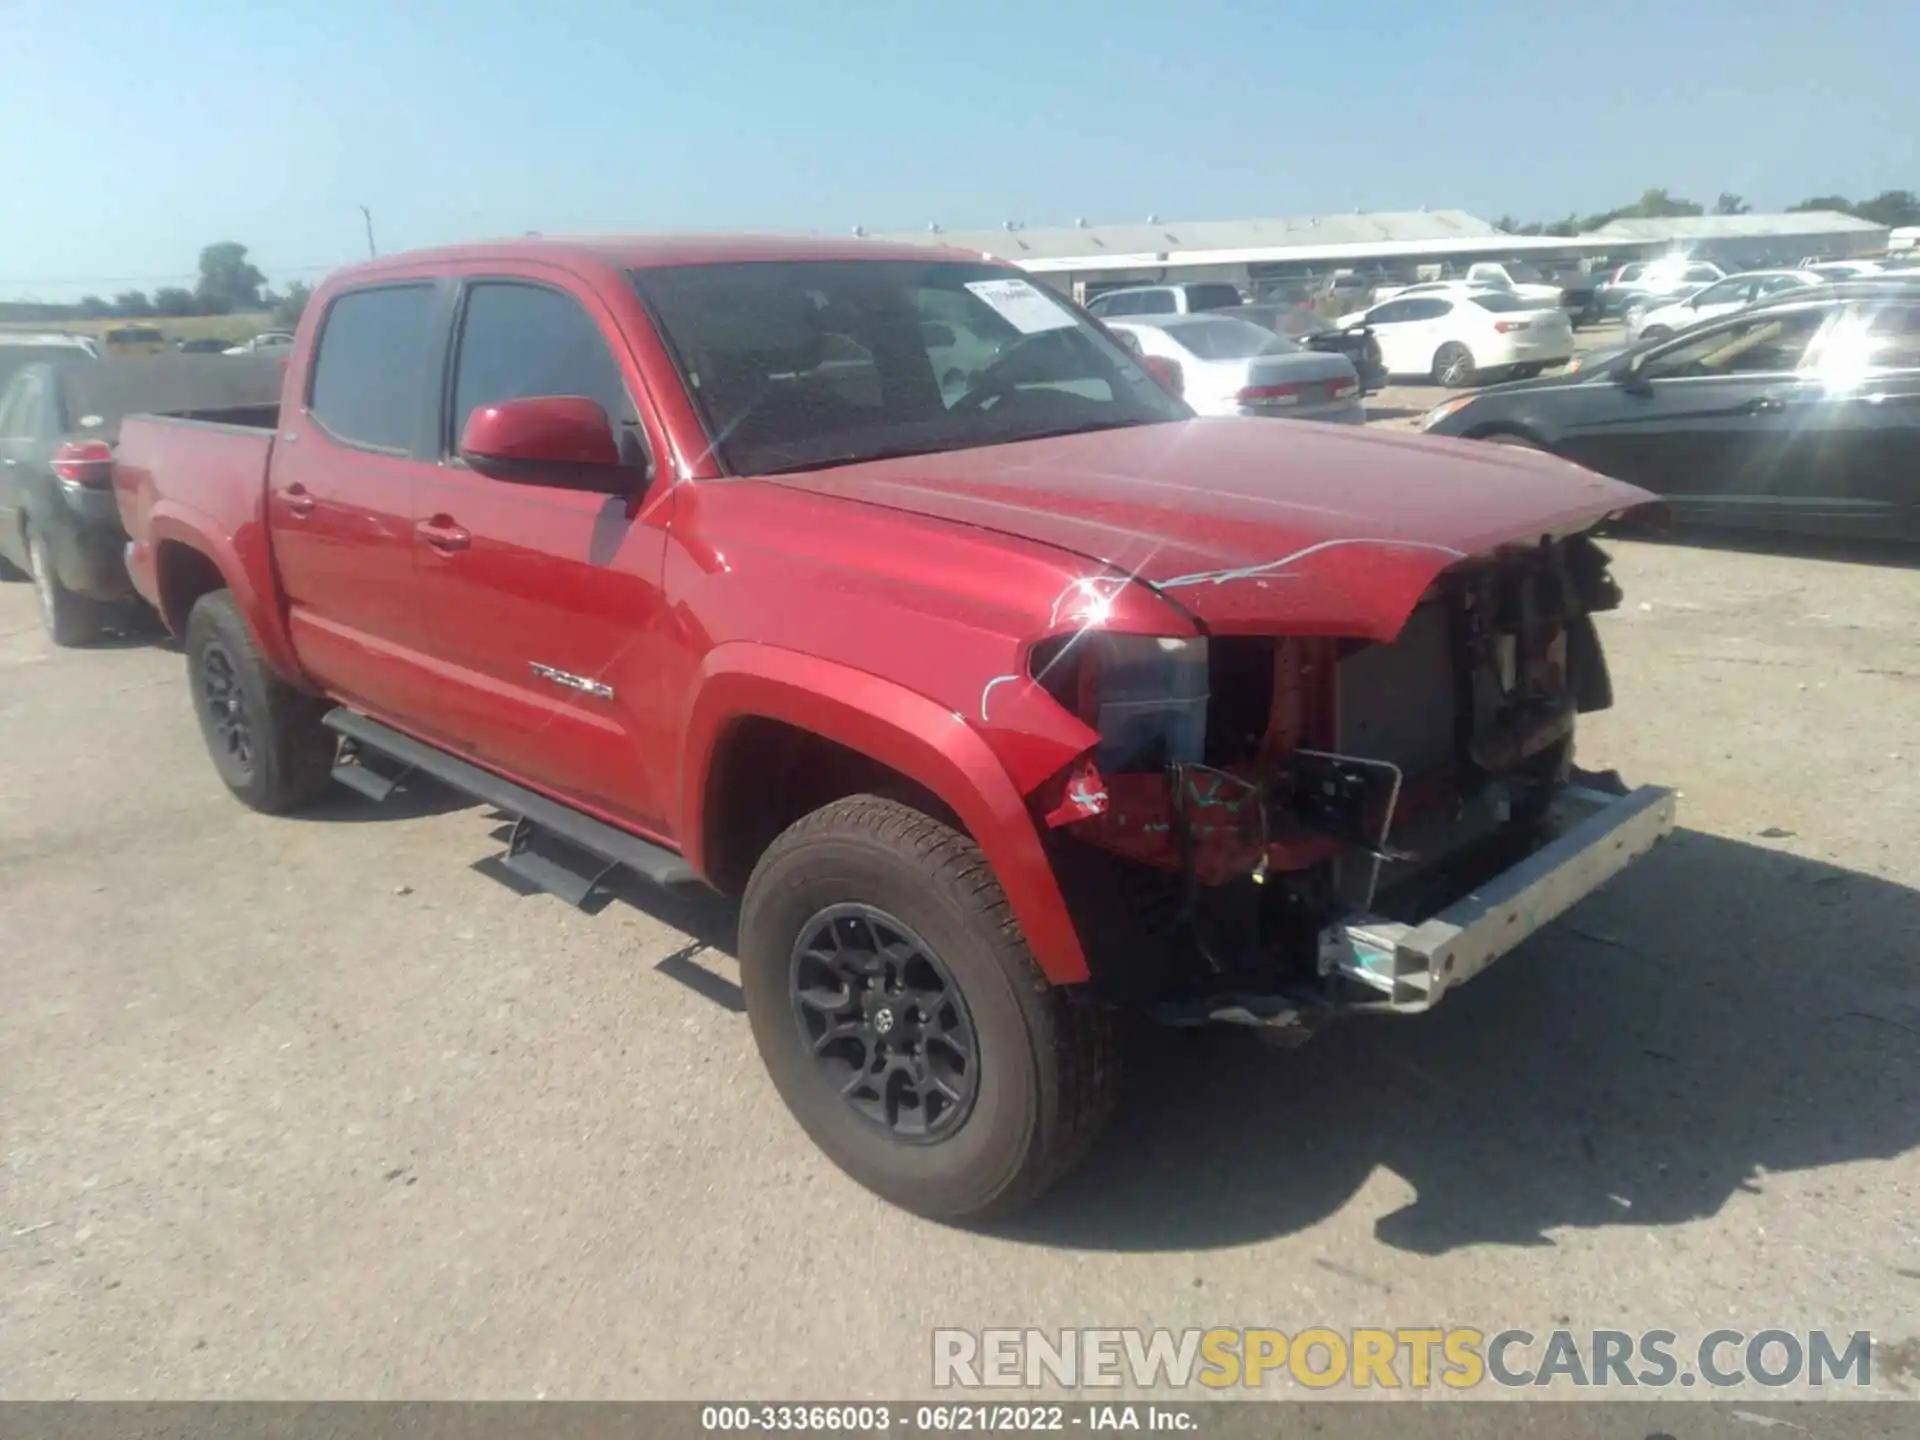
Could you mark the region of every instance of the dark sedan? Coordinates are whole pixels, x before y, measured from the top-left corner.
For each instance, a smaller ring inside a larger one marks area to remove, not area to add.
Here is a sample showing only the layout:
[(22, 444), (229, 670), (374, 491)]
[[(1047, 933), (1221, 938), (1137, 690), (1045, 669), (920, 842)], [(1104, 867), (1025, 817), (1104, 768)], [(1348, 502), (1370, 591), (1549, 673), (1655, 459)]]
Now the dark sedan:
[(1425, 432), (1539, 448), (1667, 496), (1676, 518), (1831, 534), (1920, 538), (1920, 285), (1863, 281), (1799, 291), (1545, 379), (1500, 386), (1444, 403), (1421, 422)]
[(0, 391), (0, 577), (29, 576), (36, 585), (44, 626), (57, 645), (79, 645), (95, 639), (121, 607), (136, 600), (124, 563), (125, 536), (112, 487), (112, 461), (121, 421), (127, 414), (151, 411), (194, 414), (208, 418), (242, 417), (272, 425), (285, 372), (275, 359), (174, 354), (26, 365)]
[(1231, 313), (1314, 350), (1343, 355), (1352, 363), (1364, 393), (1376, 391), (1386, 382), (1387, 374), (1377, 339), (1367, 325), (1339, 327), (1308, 306), (1283, 302), (1255, 302), (1235, 308)]

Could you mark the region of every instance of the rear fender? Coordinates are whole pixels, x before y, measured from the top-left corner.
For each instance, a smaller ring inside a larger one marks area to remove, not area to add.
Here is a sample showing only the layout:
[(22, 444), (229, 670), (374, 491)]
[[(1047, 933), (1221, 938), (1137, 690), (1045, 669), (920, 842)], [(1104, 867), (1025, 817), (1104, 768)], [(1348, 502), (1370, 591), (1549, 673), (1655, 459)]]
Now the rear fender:
[[(230, 538), (205, 517), (164, 500), (153, 509), (146, 527), (146, 539), (136, 544), (129, 556), (129, 568), (142, 595), (160, 609), (158, 562), (163, 544), (181, 544), (202, 554), (216, 566), (248, 625), (263, 659), (284, 679), (303, 688), (312, 688), (297, 660), (283, 614), (275, 598), (271, 555), (264, 526), (249, 523)], [(185, 616), (168, 617), (169, 624), (184, 629)]]
[(709, 873), (703, 822), (704, 798), (712, 761), (733, 722), (752, 717), (781, 721), (846, 747), (906, 776), (952, 808), (994, 869), (1039, 967), (1054, 984), (1084, 983), (1090, 975), (1078, 934), (1023, 797), (983, 739), (960, 714), (887, 680), (831, 662), (772, 647), (742, 642), (719, 646), (705, 657), (685, 735), (679, 825), (684, 852), (704, 875)]

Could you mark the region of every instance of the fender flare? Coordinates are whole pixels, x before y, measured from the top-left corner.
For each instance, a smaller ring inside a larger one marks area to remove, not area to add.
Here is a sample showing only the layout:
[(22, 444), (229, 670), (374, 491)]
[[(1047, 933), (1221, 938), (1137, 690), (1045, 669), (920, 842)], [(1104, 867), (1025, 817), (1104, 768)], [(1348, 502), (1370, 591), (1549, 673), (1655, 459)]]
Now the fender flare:
[(847, 747), (905, 775), (953, 809), (992, 866), (1039, 966), (1053, 984), (1085, 983), (1091, 976), (1075, 925), (1024, 799), (984, 740), (954, 711), (882, 677), (788, 650), (746, 642), (732, 642), (709, 651), (701, 666), (684, 736), (679, 826), (684, 852), (705, 875), (704, 799), (713, 759), (734, 722), (754, 717), (782, 722)]
[(233, 597), (265, 661), (286, 680), (305, 689), (311, 685), (299, 663), (276, 596), (263, 594), (253, 578), (257, 573), (272, 577), (272, 563), (263, 526), (249, 524), (231, 538), (196, 513), (165, 502), (155, 507), (147, 522), (147, 540), (128, 561), (138, 586), (145, 570), (154, 593), (145, 597), (159, 609), (159, 558), (162, 545), (176, 543), (201, 554), (215, 566)]

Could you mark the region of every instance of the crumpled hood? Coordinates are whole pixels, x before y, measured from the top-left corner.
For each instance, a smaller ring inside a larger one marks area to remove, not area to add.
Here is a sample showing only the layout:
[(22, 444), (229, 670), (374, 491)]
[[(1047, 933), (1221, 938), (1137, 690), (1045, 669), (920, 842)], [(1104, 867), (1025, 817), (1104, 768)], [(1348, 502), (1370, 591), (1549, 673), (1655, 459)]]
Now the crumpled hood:
[(1647, 492), (1540, 453), (1492, 444), (1268, 419), (1219, 418), (1097, 432), (778, 476), (771, 483), (1011, 534), (1087, 558), (1091, 583), (1116, 571), (1147, 582), (1215, 633), (1285, 633), (1392, 640), (1437, 574), (1467, 557), (1585, 529), (1608, 515), (1656, 500)]

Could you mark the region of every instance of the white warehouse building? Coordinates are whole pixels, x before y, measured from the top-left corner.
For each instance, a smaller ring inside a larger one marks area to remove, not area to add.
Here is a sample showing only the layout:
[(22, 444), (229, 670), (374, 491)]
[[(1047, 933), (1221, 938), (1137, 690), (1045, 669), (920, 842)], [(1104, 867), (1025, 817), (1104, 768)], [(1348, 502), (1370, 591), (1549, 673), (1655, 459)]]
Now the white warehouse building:
[(1880, 252), (1888, 245), (1888, 229), (1841, 213), (1817, 212), (1617, 220), (1590, 234), (1572, 237), (1510, 235), (1464, 210), (1423, 210), (1226, 221), (1162, 221), (1157, 216), (1138, 223), (1030, 227), (1011, 220), (998, 229), (949, 231), (936, 226), (874, 238), (950, 246), (1011, 261), (1079, 301), (1123, 285), (1201, 281), (1228, 281), (1258, 299), (1309, 279), (1348, 272), (1371, 280), (1405, 282), (1451, 272), (1477, 261), (1525, 260), (1562, 272), (1604, 258), (1615, 263), (1674, 251), (1717, 261), (1728, 269), (1792, 263), (1809, 255), (1834, 258)]
[(1205, 280), (1228, 281), (1257, 297), (1277, 285), (1346, 270), (1387, 279), (1414, 280), (1420, 267), (1518, 258), (1569, 261), (1594, 253), (1607, 242), (1575, 238), (1511, 236), (1463, 210), (1438, 210), (1224, 221), (1161, 221), (1155, 216), (1142, 223), (1029, 227), (1011, 221), (998, 230), (901, 232), (875, 238), (953, 246), (1011, 261), (1079, 300), (1120, 285)]

